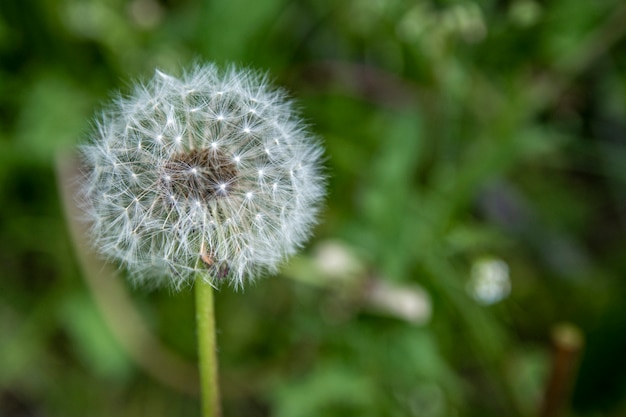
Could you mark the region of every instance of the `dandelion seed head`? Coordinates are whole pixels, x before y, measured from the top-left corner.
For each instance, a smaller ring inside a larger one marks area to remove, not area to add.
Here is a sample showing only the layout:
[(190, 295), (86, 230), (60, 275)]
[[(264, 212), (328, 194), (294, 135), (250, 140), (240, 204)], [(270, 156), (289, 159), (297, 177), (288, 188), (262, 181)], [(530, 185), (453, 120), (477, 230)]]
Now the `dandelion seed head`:
[(265, 77), (249, 71), (232, 68), (222, 72), (212, 65), (202, 65), (185, 73), (178, 78), (157, 70), (153, 79), (136, 87), (128, 97), (119, 98), (98, 120), (89, 143), (81, 147), (82, 162), (85, 168), (81, 188), (81, 206), (90, 225), (94, 247), (107, 259), (120, 263), (136, 283), (154, 287), (164, 285), (177, 288), (190, 284), (199, 276), (215, 285), (225, 280), (237, 288), (262, 274), (275, 272), (279, 264), (306, 241), (315, 222), (325, 190), (325, 181), (321, 169), (322, 149), (300, 120), (282, 91), (270, 88)]

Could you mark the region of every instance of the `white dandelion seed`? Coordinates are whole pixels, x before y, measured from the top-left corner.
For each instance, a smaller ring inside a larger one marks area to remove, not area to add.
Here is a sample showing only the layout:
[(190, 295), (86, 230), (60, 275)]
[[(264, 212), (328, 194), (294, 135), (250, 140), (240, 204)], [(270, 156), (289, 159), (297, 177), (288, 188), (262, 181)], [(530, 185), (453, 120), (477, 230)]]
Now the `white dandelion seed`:
[(278, 265), (305, 242), (316, 219), (325, 190), (325, 181), (321, 171), (322, 148), (294, 112), (292, 104), (281, 91), (268, 86), (266, 78), (249, 71), (232, 68), (222, 73), (214, 65), (204, 65), (187, 72), (179, 79), (158, 70), (151, 81), (134, 89), (130, 96), (118, 99), (98, 120), (91, 141), (80, 148), (84, 169), (81, 187), (81, 205), (90, 224), (94, 246), (105, 258), (122, 263), (136, 282), (150, 286), (168, 285), (177, 288), (190, 283), (200, 274), (213, 285), (225, 279), (236, 288), (262, 274), (276, 271)]

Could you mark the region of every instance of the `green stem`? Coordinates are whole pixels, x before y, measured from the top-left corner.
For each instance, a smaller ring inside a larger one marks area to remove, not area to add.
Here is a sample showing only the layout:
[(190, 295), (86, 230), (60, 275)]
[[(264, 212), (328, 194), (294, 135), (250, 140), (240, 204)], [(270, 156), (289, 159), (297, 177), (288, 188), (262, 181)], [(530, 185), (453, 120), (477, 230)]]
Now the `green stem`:
[(202, 404), (202, 413), (203, 417), (221, 417), (221, 412), (219, 400), (218, 377), (218, 365), (217, 361), (213, 293), (213, 287), (200, 276), (195, 280), (196, 304), (196, 315), (200, 381), (200, 392)]

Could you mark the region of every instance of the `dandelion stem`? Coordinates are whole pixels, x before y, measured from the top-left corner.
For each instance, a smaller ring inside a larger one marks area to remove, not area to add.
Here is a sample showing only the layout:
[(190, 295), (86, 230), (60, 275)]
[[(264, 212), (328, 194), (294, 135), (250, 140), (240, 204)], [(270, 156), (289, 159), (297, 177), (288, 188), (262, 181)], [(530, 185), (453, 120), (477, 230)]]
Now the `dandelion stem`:
[(217, 360), (213, 292), (213, 288), (204, 278), (199, 276), (195, 281), (197, 333), (198, 343), (199, 368), (200, 378), (200, 389), (203, 417), (221, 417), (221, 412), (219, 398), (218, 375), (218, 365)]

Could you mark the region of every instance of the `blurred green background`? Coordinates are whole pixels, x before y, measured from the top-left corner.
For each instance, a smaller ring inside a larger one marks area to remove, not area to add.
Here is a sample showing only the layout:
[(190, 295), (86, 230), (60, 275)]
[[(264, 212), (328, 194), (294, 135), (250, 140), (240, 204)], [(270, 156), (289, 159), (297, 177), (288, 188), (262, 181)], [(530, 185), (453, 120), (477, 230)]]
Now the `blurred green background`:
[[(64, 213), (59, 158), (86, 137), (93, 116), (115, 90), (127, 91), (131, 81), (151, 76), (156, 66), (173, 72), (195, 60), (235, 63), (267, 70), (276, 84), (291, 90), (313, 130), (325, 140), (330, 187), (327, 205), (313, 241), (275, 277), (264, 278), (240, 293), (222, 287), (216, 300), (221, 381), (225, 416), (321, 417), (326, 416), (625, 416), (626, 408), (626, 6), (622, 0), (345, 0), (194, 1), (190, 0), (3, 0), (0, 4), (0, 416), (200, 416), (196, 395), (193, 294), (130, 288), (123, 278), (98, 279), (80, 264)], [(98, 272), (104, 268), (91, 260), (82, 262)]]

